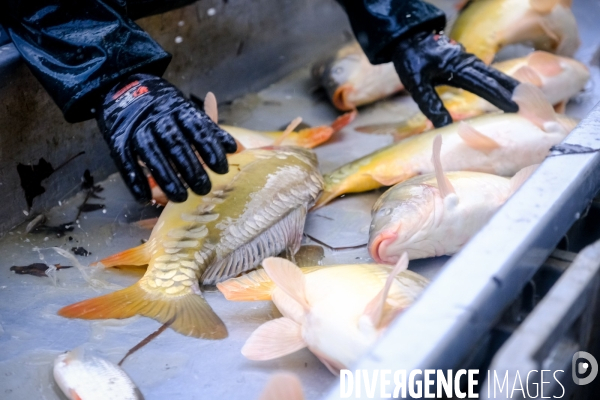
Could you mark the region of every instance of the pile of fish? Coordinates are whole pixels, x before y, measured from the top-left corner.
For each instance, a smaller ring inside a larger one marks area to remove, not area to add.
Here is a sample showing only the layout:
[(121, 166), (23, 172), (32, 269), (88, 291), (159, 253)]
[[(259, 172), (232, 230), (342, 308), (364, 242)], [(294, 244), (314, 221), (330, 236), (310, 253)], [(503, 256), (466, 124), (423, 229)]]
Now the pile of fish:
[[(489, 64), (503, 46), (523, 42), (537, 49), (526, 57), (491, 64), (520, 81), (512, 99), (520, 106), (517, 114), (503, 114), (489, 103), (463, 90), (444, 86), (436, 89), (457, 123), (436, 130), (421, 113), (394, 123), (364, 125), (355, 129), (360, 132), (393, 134), (397, 142), (321, 176), (315, 154), (310, 149), (323, 143), (354, 120), (357, 108), (400, 92), (403, 88), (392, 64), (372, 66), (356, 43), (345, 47), (332, 58), (313, 67), (313, 75), (321, 82), (336, 109), (348, 111), (330, 125), (295, 130), (300, 122), (298, 118), (284, 131), (261, 132), (221, 125), (237, 139), (239, 151), (229, 157), (230, 172), (221, 176), (208, 171), (213, 187), (206, 197), (190, 193), (185, 203), (167, 203), (145, 244), (101, 260), (105, 268), (130, 265), (148, 267), (143, 277), (133, 286), (59, 309), (63, 317), (89, 319), (124, 318), (140, 315), (152, 318), (185, 335), (207, 339), (222, 339), (228, 335), (225, 325), (202, 296), (202, 286), (215, 285), (231, 301), (272, 301), (283, 316), (264, 323), (250, 335), (240, 352), (250, 360), (271, 360), (307, 348), (333, 373), (352, 366), (385, 331), (393, 319), (415, 301), (428, 284), (427, 279), (407, 269), (410, 259), (454, 254), (474, 236), (544, 160), (550, 148), (562, 141), (578, 122), (562, 114), (566, 102), (584, 88), (590, 73), (584, 65), (570, 58), (580, 43), (570, 0), (471, 0), (466, 4), (449, 35)], [(294, 255), (300, 247), (306, 217), (311, 207), (322, 207), (341, 195), (371, 190), (391, 186), (373, 206), (368, 250), (375, 263), (300, 267), (276, 255)], [(111, 398), (113, 390), (121, 390), (122, 398), (141, 399), (140, 391), (120, 368), (106, 361), (74, 351), (57, 357), (54, 370), (55, 380), (69, 399), (95, 398), (99, 389), (102, 398)], [(284, 374), (273, 377), (261, 399), (304, 398), (298, 378)], [(216, 99), (210, 94), (204, 103), (207, 114), (217, 122)], [(149, 176), (156, 200), (162, 196)]]

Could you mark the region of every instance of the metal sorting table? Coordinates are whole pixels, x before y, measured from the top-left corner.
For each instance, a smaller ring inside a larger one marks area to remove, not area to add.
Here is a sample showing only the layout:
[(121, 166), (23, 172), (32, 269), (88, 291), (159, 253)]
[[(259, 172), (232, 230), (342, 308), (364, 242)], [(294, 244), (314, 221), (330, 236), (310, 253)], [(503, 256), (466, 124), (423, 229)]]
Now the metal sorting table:
[[(409, 268), (435, 280), (420, 300), (400, 318), (356, 368), (377, 368), (396, 369), (453, 368), (469, 355), (475, 342), (496, 322), (505, 308), (512, 302), (582, 212), (598, 187), (598, 153), (552, 156), (458, 256), (412, 261)], [(52, 360), (61, 352), (81, 346), (116, 363), (132, 347), (161, 325), (149, 318), (97, 321), (69, 320), (56, 315), (56, 310), (65, 305), (131, 285), (140, 277), (139, 271), (84, 269), (93, 280), (91, 286), (76, 268), (57, 271), (53, 279), (13, 274), (8, 267), (40, 262), (73, 266), (73, 261), (56, 254), (50, 247), (84, 247), (93, 254), (76, 258), (85, 265), (135, 245), (150, 234), (132, 222), (156, 215), (156, 209), (135, 204), (117, 174), (102, 182), (104, 199), (91, 202), (105, 204), (105, 209), (82, 214), (73, 231), (60, 238), (51, 235), (25, 234), (23, 225), (0, 240), (0, 399), (63, 399), (52, 379)], [(257, 398), (271, 374), (282, 369), (299, 375), (308, 399), (322, 398), (331, 386), (330, 399), (338, 398), (337, 380), (307, 349), (271, 362), (251, 362), (240, 354), (241, 347), (252, 331), (278, 314), (269, 302), (229, 303), (217, 292), (206, 292), (206, 298), (228, 327), (230, 337), (221, 341), (207, 341), (186, 337), (169, 330), (128, 358), (123, 367), (140, 388), (146, 399)], [(338, 115), (310, 81), (308, 67), (264, 90), (244, 97), (219, 110), (224, 123), (265, 130), (280, 128), (299, 115), (312, 126), (329, 123)], [(370, 262), (366, 247), (371, 207), (381, 191), (347, 196), (309, 215), (306, 225), (306, 245), (325, 243), (322, 264)], [(391, 136), (358, 134), (351, 127), (410, 116), (417, 109), (409, 98), (400, 96), (361, 110), (357, 120), (316, 151), (324, 173), (392, 142)], [(591, 1), (586, 8), (576, 1), (575, 8), (584, 42), (577, 58), (589, 64), (598, 57), (593, 39), (584, 34), (595, 31), (594, 20), (600, 10), (590, 11)], [(600, 109), (596, 109), (566, 141), (595, 149), (600, 148), (600, 128), (593, 120), (600, 121)], [(582, 118), (599, 99), (600, 70), (592, 65), (593, 84), (569, 105), (569, 114)], [(84, 197), (80, 192), (48, 213), (49, 225), (71, 221)]]

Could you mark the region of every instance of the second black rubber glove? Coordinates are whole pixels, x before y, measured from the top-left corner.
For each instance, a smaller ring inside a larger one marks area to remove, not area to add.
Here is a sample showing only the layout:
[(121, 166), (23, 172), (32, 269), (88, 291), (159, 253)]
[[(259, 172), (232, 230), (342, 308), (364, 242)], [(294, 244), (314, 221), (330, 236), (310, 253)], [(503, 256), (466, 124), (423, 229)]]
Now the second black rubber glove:
[(421, 32), (412, 37), (403, 40), (399, 42), (393, 54), (393, 61), (401, 81), (418, 105), (420, 109), (432, 122), (435, 127), (441, 127), (452, 123), (452, 119), (434, 88), (437, 85), (447, 85), (462, 88), (483, 98), (506, 112), (518, 112), (518, 105), (511, 100), (512, 93), (519, 82), (495, 69), (488, 66), (475, 56), (465, 52), (463, 46), (440, 34), (428, 33)]
[(98, 123), (111, 150), (111, 154), (126, 183), (138, 201), (147, 201), (151, 199), (151, 192), (146, 178), (138, 161), (138, 156), (149, 169), (153, 177), (169, 199), (176, 202), (181, 202), (187, 199), (186, 183), (192, 191), (200, 195), (207, 194), (211, 188), (211, 184), (199, 158), (213, 171), (222, 174), (228, 171), (226, 153), (236, 152), (236, 142), (230, 135), (221, 129), (203, 112), (197, 109), (179, 90), (162, 78), (150, 75), (136, 74), (112, 89), (106, 96), (98, 116)]

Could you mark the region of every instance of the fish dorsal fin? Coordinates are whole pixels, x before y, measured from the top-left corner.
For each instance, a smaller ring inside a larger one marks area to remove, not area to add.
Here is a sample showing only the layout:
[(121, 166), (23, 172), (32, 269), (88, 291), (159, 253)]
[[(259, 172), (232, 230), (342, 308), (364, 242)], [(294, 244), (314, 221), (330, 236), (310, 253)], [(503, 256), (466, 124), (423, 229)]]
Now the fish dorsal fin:
[(461, 138), (468, 146), (472, 148), (483, 152), (487, 154), (492, 151), (501, 147), (499, 143), (487, 136), (477, 130), (467, 123), (463, 121), (461, 121), (458, 126), (458, 133)]
[(546, 14), (551, 12), (557, 4), (559, 4), (560, 0), (529, 0), (530, 6), (533, 10), (539, 13)]
[(302, 117), (298, 117), (296, 118), (290, 122), (282, 134), (274, 143), (275, 146), (281, 145), (283, 142), (294, 130), (302, 121)]
[(530, 121), (543, 130), (548, 131), (549, 125), (557, 125), (556, 116), (553, 108), (539, 88), (527, 83), (522, 83), (515, 88), (512, 100), (517, 103), (519, 107), (519, 114)]
[(259, 399), (260, 400), (304, 400), (304, 396), (300, 380), (298, 378), (295, 374), (289, 373), (278, 373), (273, 375), (267, 384)]
[(363, 314), (369, 317), (373, 325), (377, 328), (381, 326), (383, 318), (383, 312), (390, 289), (396, 276), (401, 272), (407, 269), (409, 261), (408, 255), (405, 251), (401, 256), (393, 269), (388, 276), (384, 286), (381, 290), (366, 306)]
[(441, 154), (441, 150), (442, 140), (441, 135), (437, 134), (433, 142), (433, 147), (432, 162), (435, 170), (435, 174), (439, 190), (443, 198), (456, 191), (444, 173), (442, 166), (440, 152)]
[(547, 52), (541, 51), (536, 51), (527, 56), (527, 63), (529, 67), (533, 68), (533, 70), (544, 76), (548, 77), (552, 77), (558, 75), (564, 71), (564, 67), (561, 65), (560, 58), (553, 54)]
[(301, 270), (293, 263), (285, 259), (277, 257), (269, 257), (263, 261), (262, 265), (269, 276), (275, 283), (280, 288), (289, 296), (299, 303), (306, 312), (310, 309), (306, 299), (305, 288), (305, 277)]
[(214, 123), (218, 123), (218, 110), (216, 98), (213, 92), (208, 92), (205, 98), (204, 103), (204, 108), (205, 112)]
[(307, 346), (302, 337), (301, 332), (301, 325), (290, 319), (284, 317), (271, 320), (263, 324), (253, 332), (244, 345), (241, 352), (248, 359), (258, 361), (275, 359), (290, 354)]
[(521, 67), (513, 74), (513, 78), (517, 79), (520, 83), (529, 83), (537, 87), (540, 87), (544, 84), (539, 74), (530, 66), (526, 65)]
[(511, 178), (510, 183), (510, 196), (517, 191), (528, 178), (532, 175), (534, 171), (538, 168), (539, 164), (535, 164), (524, 168), (519, 171)]

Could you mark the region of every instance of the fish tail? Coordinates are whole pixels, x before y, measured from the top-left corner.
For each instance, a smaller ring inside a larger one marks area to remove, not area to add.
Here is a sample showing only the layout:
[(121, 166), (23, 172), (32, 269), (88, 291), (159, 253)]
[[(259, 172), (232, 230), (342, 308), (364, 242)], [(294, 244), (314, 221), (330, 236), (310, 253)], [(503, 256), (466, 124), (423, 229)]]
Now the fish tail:
[(331, 125), (331, 127), (334, 131), (334, 133), (337, 132), (351, 123), (356, 117), (358, 113), (355, 109), (351, 111), (346, 113), (337, 118)]
[(318, 126), (318, 127), (303, 129), (298, 132), (293, 137), (294, 144), (298, 146), (311, 149), (329, 140), (335, 131), (331, 127), (327, 126)]
[(227, 337), (227, 330), (221, 319), (217, 316), (203, 297), (192, 292), (177, 296), (170, 296), (157, 293), (150, 293), (142, 288), (139, 282), (130, 287), (105, 295), (82, 301), (65, 307), (57, 311), (59, 315), (69, 318), (92, 319), (121, 319), (141, 315), (154, 319), (163, 324), (170, 322), (170, 327), (183, 335), (207, 339), (221, 339)]
[(335, 190), (329, 190), (325, 189), (315, 203), (311, 210), (312, 211), (313, 211), (324, 206), (342, 194), (343, 193), (339, 191), (334, 189)]
[(141, 245), (121, 252), (105, 258), (97, 262), (103, 264), (107, 268), (118, 266), (138, 266), (147, 265), (150, 260), (150, 256), (148, 248), (150, 242), (147, 242)]

